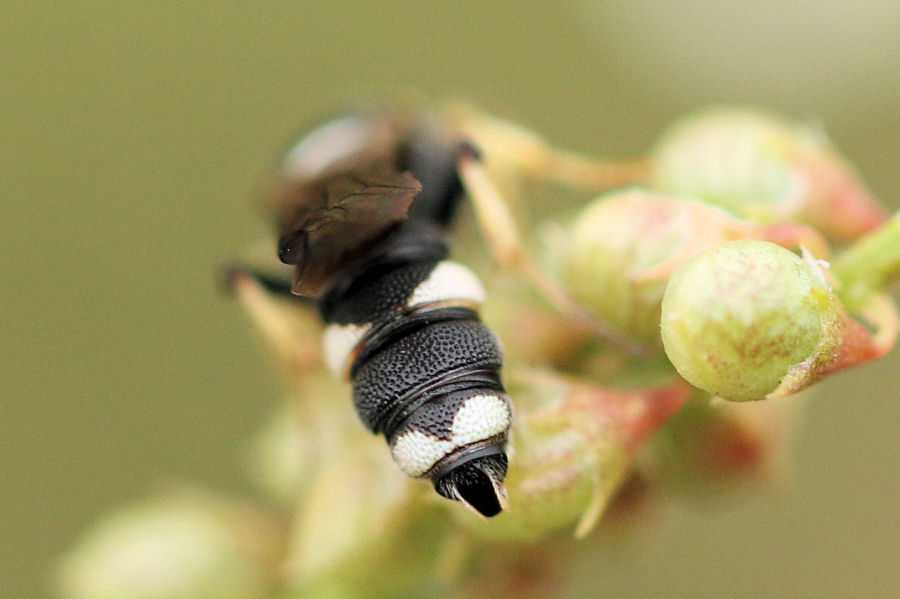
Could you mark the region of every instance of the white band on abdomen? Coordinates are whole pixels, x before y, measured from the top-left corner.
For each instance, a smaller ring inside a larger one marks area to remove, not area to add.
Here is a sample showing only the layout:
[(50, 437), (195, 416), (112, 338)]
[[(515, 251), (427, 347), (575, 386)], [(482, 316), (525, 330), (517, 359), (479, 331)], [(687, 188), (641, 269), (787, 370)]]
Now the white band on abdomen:
[(448, 302), (458, 300), (481, 305), (485, 298), (485, 291), (478, 277), (468, 268), (458, 263), (451, 261), (443, 261), (438, 263), (427, 279), (420, 284), (412, 293), (407, 303), (409, 308), (425, 305), (431, 303)]
[[(406, 302), (406, 308), (420, 308), (429, 304), (458, 302), (480, 306), (485, 298), (485, 291), (478, 278), (470, 269), (458, 263), (450, 261), (439, 262), (426, 279), (413, 290)], [(341, 379), (347, 375), (358, 346), (372, 327), (371, 323), (341, 325), (332, 323), (326, 327), (322, 337), (323, 358), (330, 372)]]
[(330, 372), (335, 376), (341, 378), (347, 376), (351, 360), (355, 354), (356, 348), (371, 327), (371, 323), (364, 324), (350, 324), (346, 325), (330, 324), (325, 328), (322, 339), (323, 357)]
[(454, 416), (451, 430), (450, 439), (441, 439), (418, 430), (409, 430), (397, 436), (391, 448), (393, 459), (401, 470), (408, 475), (414, 477), (423, 475), (441, 459), (455, 450), (470, 444), (489, 439), (505, 432), (510, 428), (512, 417), (509, 407), (503, 398), (493, 395), (483, 394), (470, 397), (462, 403)]

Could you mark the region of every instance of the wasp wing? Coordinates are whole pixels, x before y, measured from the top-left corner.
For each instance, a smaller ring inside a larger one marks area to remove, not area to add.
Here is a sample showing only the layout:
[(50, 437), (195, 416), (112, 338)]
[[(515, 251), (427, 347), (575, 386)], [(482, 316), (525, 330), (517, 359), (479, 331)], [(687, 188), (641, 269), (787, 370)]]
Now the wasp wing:
[(363, 170), (333, 174), (298, 186), (287, 186), (282, 191), (281, 235), (279, 239), (279, 256), (283, 262), (297, 266), (293, 288), (295, 294), (314, 296), (321, 294), (340, 273), (365, 260), (370, 250), (383, 240), (405, 220), (422, 185), (409, 173), (399, 173), (386, 170)]

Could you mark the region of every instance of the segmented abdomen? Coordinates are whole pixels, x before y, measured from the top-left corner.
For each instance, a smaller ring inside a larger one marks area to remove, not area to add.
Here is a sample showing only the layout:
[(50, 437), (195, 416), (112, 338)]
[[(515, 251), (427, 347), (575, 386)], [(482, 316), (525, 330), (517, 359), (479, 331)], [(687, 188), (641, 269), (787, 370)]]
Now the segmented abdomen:
[(511, 405), (499, 377), (502, 355), (496, 336), (479, 321), (477, 311), (485, 295), (477, 277), (463, 265), (448, 261), (426, 261), (379, 267), (366, 272), (336, 298), (326, 298), (321, 305), (327, 325), (323, 340), (326, 361), (334, 372), (353, 380), (355, 409), (366, 426), (374, 432), (384, 434), (399, 467), (409, 476), (428, 476), (435, 480), (480, 451), (502, 450), (512, 418)]

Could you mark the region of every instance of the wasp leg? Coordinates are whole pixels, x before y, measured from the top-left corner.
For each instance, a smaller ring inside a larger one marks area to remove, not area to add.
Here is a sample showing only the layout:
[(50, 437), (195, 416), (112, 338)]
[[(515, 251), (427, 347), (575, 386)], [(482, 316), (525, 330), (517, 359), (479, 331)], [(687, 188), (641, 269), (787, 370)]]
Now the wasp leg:
[(506, 202), (486, 171), (476, 150), (465, 143), (459, 154), (458, 163), (459, 174), (474, 209), (479, 228), (499, 266), (515, 269), (528, 279), (543, 296), (559, 311), (590, 324), (597, 334), (618, 347), (634, 355), (647, 355), (649, 350), (636, 342), (610, 324), (590, 313), (570, 296), (560, 284), (538, 268), (527, 254), (515, 221)]
[(648, 158), (628, 161), (610, 161), (598, 160), (555, 148), (534, 133), (522, 127), (486, 114), (469, 107), (457, 106), (450, 114), (451, 123), (465, 139), (471, 140), (499, 165), (515, 171), (564, 184), (571, 187), (592, 190), (600, 190), (645, 182), (651, 173), (652, 163)]
[(291, 279), (275, 277), (268, 271), (240, 265), (231, 265), (223, 269), (222, 274), (229, 291), (243, 307), (254, 326), (282, 364), (294, 377), (298, 373), (310, 372), (321, 367), (322, 363), (319, 340), (320, 335), (319, 316), (313, 299), (296, 296), (290, 293)]
[(252, 267), (241, 264), (229, 264), (222, 268), (222, 278), (225, 289), (230, 293), (234, 292), (236, 285), (244, 278), (250, 278), (270, 293), (283, 298), (293, 300), (303, 304), (314, 305), (314, 301), (309, 298), (298, 296), (292, 293), (292, 282), (290, 278), (269, 272), (262, 269)]
[(527, 257), (517, 225), (506, 202), (486, 171), (482, 163), (480, 154), (476, 148), (466, 143), (460, 145), (457, 167), (459, 175), (474, 209), (479, 228), (494, 257), (501, 266), (516, 268), (522, 270), (530, 261)]

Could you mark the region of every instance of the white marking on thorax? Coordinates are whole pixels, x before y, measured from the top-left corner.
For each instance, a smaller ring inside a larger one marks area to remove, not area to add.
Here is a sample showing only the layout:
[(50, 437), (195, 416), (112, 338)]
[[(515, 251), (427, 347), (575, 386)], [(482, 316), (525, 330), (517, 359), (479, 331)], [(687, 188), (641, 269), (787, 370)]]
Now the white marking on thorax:
[(284, 160), (283, 167), (285, 174), (290, 177), (303, 178), (313, 177), (334, 163), (359, 151), (363, 148), (366, 140), (372, 135), (373, 125), (365, 119), (357, 116), (350, 116), (324, 124), (307, 135), (289, 151)]
[(464, 300), (481, 306), (485, 298), (485, 291), (477, 276), (468, 268), (458, 263), (451, 261), (442, 261), (435, 268), (426, 280), (419, 284), (408, 299), (407, 307), (413, 307), (431, 303), (443, 302), (453, 300)]
[(393, 459), (401, 470), (409, 476), (415, 477), (423, 475), (441, 459), (455, 450), (475, 442), (482, 441), (506, 432), (511, 426), (512, 416), (507, 402), (502, 398), (495, 395), (476, 395), (465, 400), (454, 416), (451, 432), (451, 439), (443, 440), (417, 430), (411, 430), (403, 433), (396, 438), (391, 448)]
[(330, 372), (339, 379), (347, 376), (350, 364), (358, 345), (372, 325), (368, 323), (364, 324), (352, 324), (346, 325), (330, 324), (325, 328), (322, 338), (323, 358)]

